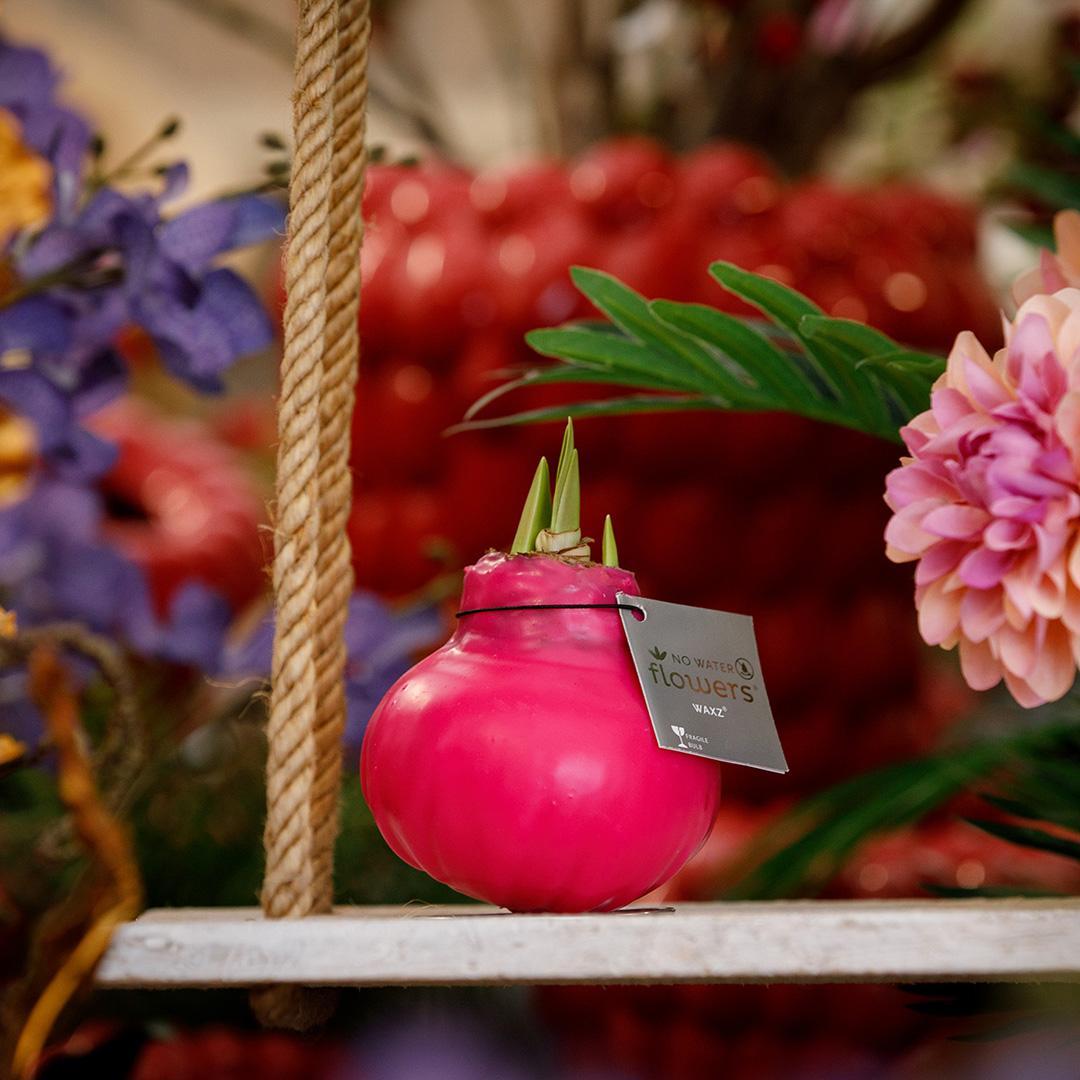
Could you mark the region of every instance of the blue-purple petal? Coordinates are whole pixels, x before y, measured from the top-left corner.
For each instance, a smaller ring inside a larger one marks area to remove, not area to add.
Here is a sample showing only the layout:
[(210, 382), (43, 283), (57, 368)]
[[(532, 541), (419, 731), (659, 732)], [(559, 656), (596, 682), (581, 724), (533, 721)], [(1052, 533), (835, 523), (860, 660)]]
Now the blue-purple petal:
[(178, 161), (165, 166), (161, 173), (163, 184), (162, 190), (157, 200), (161, 203), (167, 202), (183, 193), (187, 188), (189, 181), (189, 168), (186, 162)]
[(34, 425), (40, 452), (45, 455), (62, 450), (69, 440), (72, 417), (71, 405), (67, 396), (41, 374), (29, 368), (0, 371), (0, 403)]
[(203, 203), (182, 213), (162, 226), (158, 236), (162, 253), (194, 275), (203, 271), (217, 255), (235, 246), (231, 241), (237, 225), (237, 209), (233, 200)]
[(69, 347), (72, 341), (72, 320), (70, 314), (60, 302), (45, 296), (31, 296), (0, 310), (0, 354), (12, 349), (26, 349), (35, 354), (52, 354), (61, 353)]
[(37, 107), (26, 107), (14, 110), (22, 122), (22, 137), (26, 144), (43, 156), (51, 163), (55, 174), (81, 175), (91, 137), (90, 129), (84, 120), (74, 112), (55, 105)]
[(199, 315), (213, 321), (224, 330), (233, 352), (233, 360), (268, 347), (273, 342), (273, 329), (267, 312), (256, 293), (244, 279), (234, 272), (224, 268), (211, 271), (203, 280), (203, 288), (198, 307)]
[(126, 389), (129, 379), (128, 367), (114, 348), (103, 348), (90, 355), (81, 366), (78, 384), (73, 403), (76, 417), (83, 417), (93, 414), (120, 396)]
[(229, 201), (236, 211), (234, 230), (231, 238), (230, 249), (242, 248), (284, 235), (287, 209), (282, 199), (267, 195), (248, 194), (234, 197)]
[(17, 46), (7, 42), (0, 42), (0, 106), (8, 108), (49, 102), (55, 92), (59, 77), (45, 54), (38, 49)]
[(50, 225), (40, 232), (31, 245), (18, 257), (18, 270), (24, 279), (33, 279), (45, 276), (85, 258), (92, 252), (100, 248), (103, 240), (98, 236), (69, 223)]
[(59, 479), (72, 481), (97, 479), (105, 475), (116, 463), (118, 450), (115, 445), (78, 426), (72, 426), (64, 445), (50, 456), (49, 465)]
[(171, 603), (168, 620), (161, 628), (153, 653), (175, 663), (196, 667), (203, 671), (212, 672), (220, 669), (226, 634), (231, 618), (231, 607), (223, 596), (204, 584), (193, 581), (186, 584), (178, 591)]

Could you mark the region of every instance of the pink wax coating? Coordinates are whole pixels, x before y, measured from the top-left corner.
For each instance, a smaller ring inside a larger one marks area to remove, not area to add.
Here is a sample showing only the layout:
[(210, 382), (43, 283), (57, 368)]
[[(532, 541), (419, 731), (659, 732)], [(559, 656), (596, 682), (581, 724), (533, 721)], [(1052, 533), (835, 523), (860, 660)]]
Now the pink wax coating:
[[(377, 707), (366, 732), (361, 759), (362, 788), (383, 837), (402, 859), (466, 895), (519, 912), (576, 912), (612, 910), (632, 902), (673, 876), (705, 841), (718, 810), (721, 770), (715, 762), (658, 748), (616, 609), (489, 612), (462, 617), (451, 640), (400, 678)], [(466, 570), (461, 609), (543, 604), (615, 604), (616, 591), (639, 595), (634, 575), (621, 569), (569, 563), (550, 556), (490, 553)]]

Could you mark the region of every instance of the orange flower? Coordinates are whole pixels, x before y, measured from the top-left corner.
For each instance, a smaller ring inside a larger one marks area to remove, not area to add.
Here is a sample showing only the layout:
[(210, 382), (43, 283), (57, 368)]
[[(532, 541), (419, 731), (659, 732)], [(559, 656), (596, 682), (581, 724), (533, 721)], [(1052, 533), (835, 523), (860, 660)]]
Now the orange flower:
[(7, 237), (16, 230), (42, 222), (49, 214), (50, 204), (48, 193), (51, 171), (47, 163), (31, 151), (22, 143), (18, 125), (14, 118), (4, 110), (0, 110), (0, 242), (6, 241)]
[(0, 405), (0, 509), (15, 502), (25, 494), (32, 472), (37, 460), (37, 443), (33, 424)]

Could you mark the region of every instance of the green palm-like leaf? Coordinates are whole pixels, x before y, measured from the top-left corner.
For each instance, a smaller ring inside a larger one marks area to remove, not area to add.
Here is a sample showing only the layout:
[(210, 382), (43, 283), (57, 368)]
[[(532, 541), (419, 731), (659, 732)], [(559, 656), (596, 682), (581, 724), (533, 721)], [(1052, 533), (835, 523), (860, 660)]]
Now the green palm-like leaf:
[[(557, 361), (553, 366), (520, 372), (477, 400), (455, 431), (575, 417), (692, 409), (790, 412), (897, 441), (899, 427), (928, 407), (930, 386), (944, 368), (940, 358), (909, 350), (877, 331), (850, 320), (830, 318), (805, 297), (773, 280), (718, 262), (709, 270), (727, 289), (761, 311), (769, 322), (756, 325), (705, 305), (646, 299), (607, 273), (576, 267), (570, 272), (577, 287), (610, 322), (577, 323), (532, 331), (526, 339), (536, 351)], [(617, 396), (494, 417), (480, 417), (495, 401), (521, 388), (544, 384), (619, 386), (653, 393)]]

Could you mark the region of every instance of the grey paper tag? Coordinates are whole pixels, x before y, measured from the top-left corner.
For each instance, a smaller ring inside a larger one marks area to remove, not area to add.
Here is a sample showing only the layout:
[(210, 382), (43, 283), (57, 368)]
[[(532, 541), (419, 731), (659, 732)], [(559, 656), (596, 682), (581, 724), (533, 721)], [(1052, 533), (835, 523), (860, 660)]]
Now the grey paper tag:
[(641, 608), (646, 617), (640, 621), (632, 610), (619, 611), (659, 747), (776, 772), (788, 771), (763, 683), (751, 617), (681, 605), (619, 593), (617, 602)]

